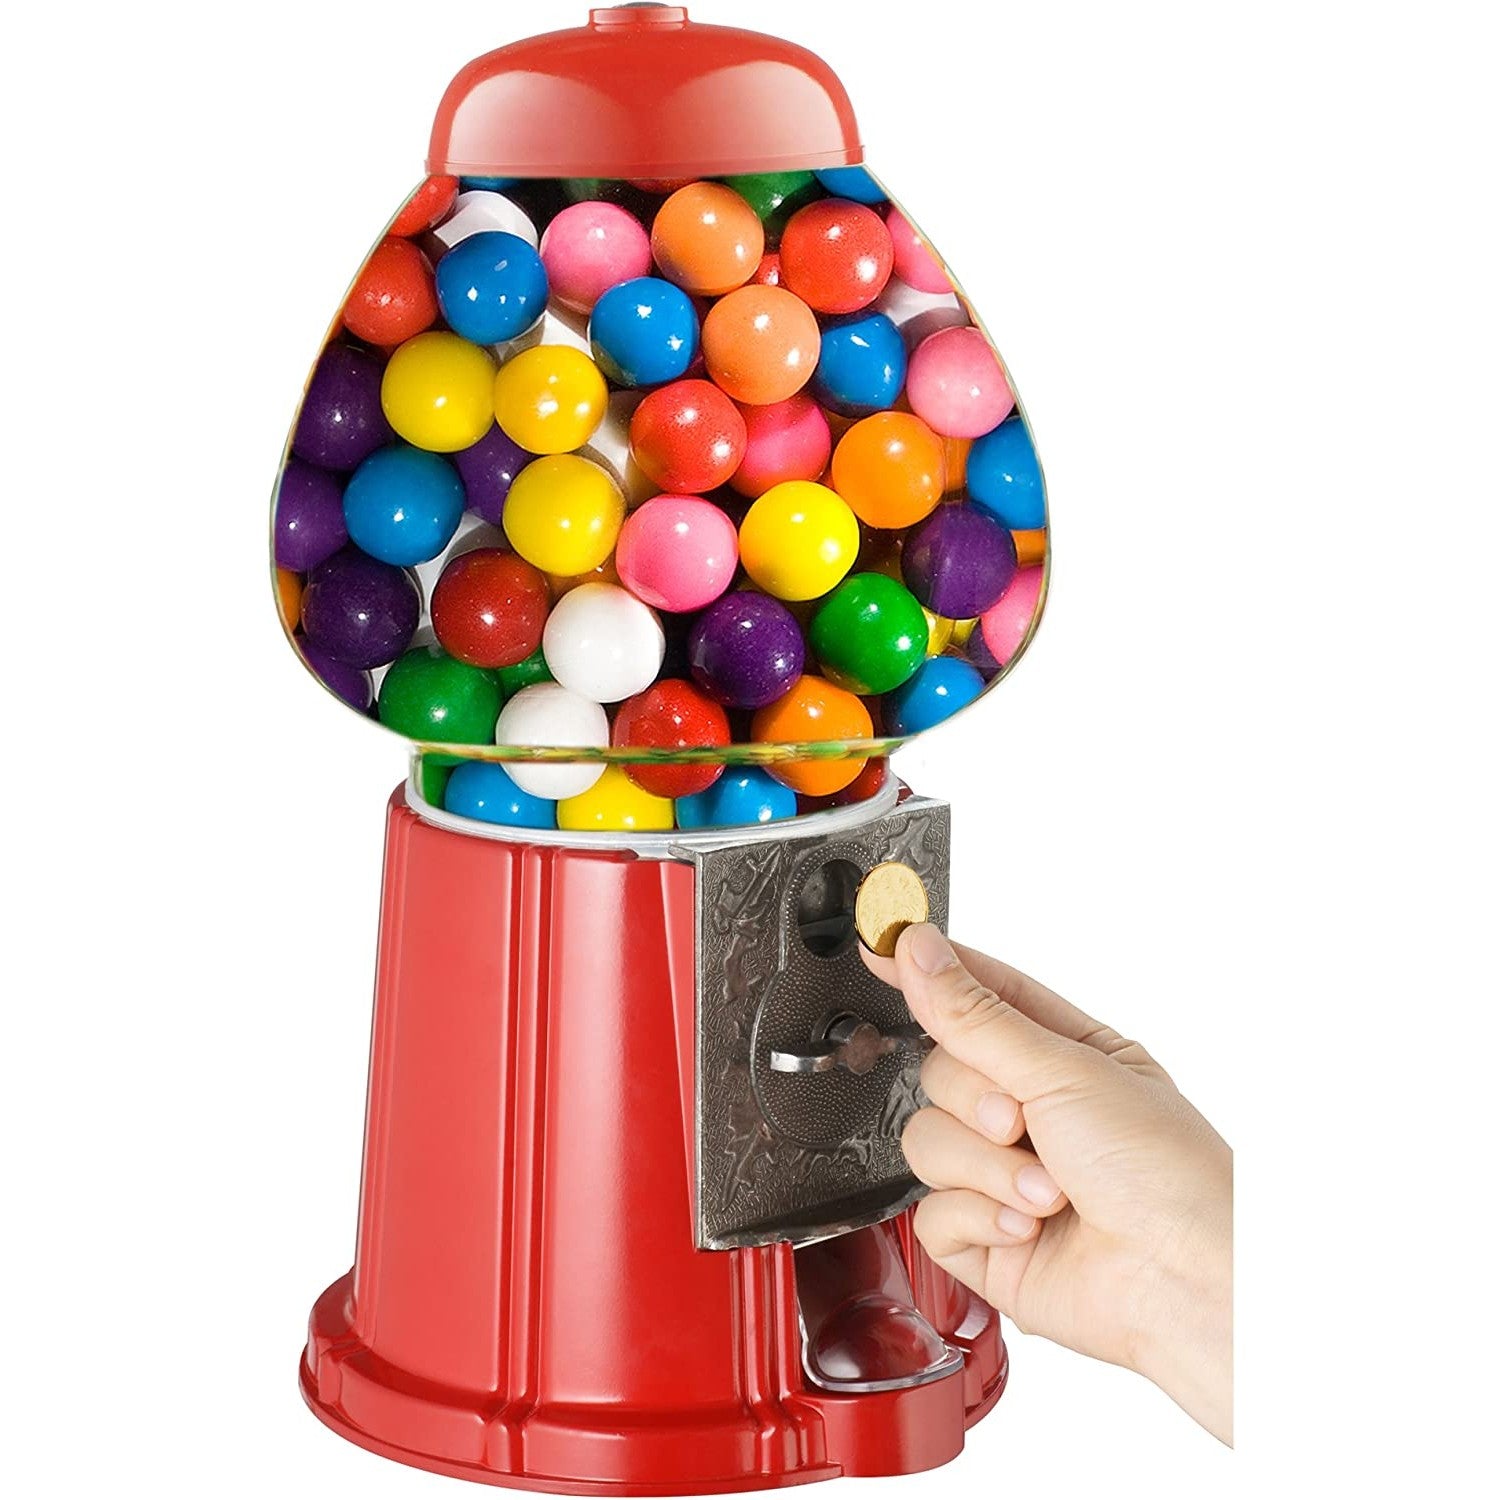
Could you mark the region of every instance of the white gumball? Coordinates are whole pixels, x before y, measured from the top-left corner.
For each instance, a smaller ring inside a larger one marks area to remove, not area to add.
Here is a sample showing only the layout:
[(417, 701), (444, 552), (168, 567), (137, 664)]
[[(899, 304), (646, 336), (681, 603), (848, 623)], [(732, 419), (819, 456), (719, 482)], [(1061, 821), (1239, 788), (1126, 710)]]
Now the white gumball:
[[(595, 747), (609, 744), (608, 717), (599, 702), (582, 697), (556, 682), (542, 682), (523, 688), (504, 704), (496, 725), (496, 744), (568, 747)], [(515, 761), (506, 763), (506, 770), (517, 786), (530, 795), (556, 801), (581, 794), (591, 789), (605, 771), (602, 763), (551, 763)]]
[(622, 489), (628, 509), (633, 509), (659, 492), (659, 487), (642, 471), (632, 455), (629, 433), (631, 419), (637, 406), (645, 399), (646, 392), (638, 390), (620, 390), (610, 395), (604, 420), (581, 453), (608, 469)]
[(623, 587), (601, 582), (581, 585), (564, 594), (553, 608), (544, 627), (542, 647), (547, 666), (558, 683), (597, 703), (616, 703), (642, 691), (655, 680), (665, 654), (665, 637), (657, 614)]
[(457, 194), (452, 214), (432, 231), (448, 249), (474, 234), (487, 231), (502, 231), (518, 236), (535, 248), (538, 244), (537, 231), (529, 216), (517, 205), (502, 194), (486, 190), (471, 190)]
[(947, 327), (968, 325), (970, 319), (954, 293), (924, 293), (892, 275), (874, 306), (876, 310), (891, 320), (901, 332), (908, 348), (913, 348), (933, 333)]

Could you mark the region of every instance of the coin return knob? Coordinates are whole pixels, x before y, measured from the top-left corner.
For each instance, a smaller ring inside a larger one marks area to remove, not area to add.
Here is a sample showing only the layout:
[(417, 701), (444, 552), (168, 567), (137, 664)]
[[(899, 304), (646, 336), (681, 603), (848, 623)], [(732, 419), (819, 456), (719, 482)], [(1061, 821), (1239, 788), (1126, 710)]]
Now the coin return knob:
[(860, 1017), (845, 1013), (834, 1018), (824, 1029), (823, 1036), (805, 1045), (771, 1050), (770, 1065), (774, 1071), (790, 1073), (824, 1073), (840, 1067), (857, 1076), (870, 1072), (884, 1056), (898, 1052), (926, 1053), (934, 1043), (916, 1024), (884, 1031)]

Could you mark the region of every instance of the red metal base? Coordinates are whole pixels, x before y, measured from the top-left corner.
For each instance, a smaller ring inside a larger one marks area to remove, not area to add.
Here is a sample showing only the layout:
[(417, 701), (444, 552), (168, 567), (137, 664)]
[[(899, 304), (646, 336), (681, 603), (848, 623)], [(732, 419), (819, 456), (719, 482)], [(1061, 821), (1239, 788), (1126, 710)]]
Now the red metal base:
[(682, 1494), (770, 1488), (839, 1476), (905, 1473), (938, 1466), (960, 1452), (965, 1429), (992, 1407), (1004, 1388), (1008, 1364), (995, 1313), (927, 1260), (903, 1215), (897, 1230), (917, 1309), (966, 1356), (963, 1371), (925, 1385), (868, 1394), (831, 1394), (809, 1384), (802, 1367), (794, 1253), (787, 1245), (704, 1253), (693, 1246), (691, 1199), (694, 998), (692, 869), (689, 865), (467, 837), (422, 823), (396, 794), (389, 819), (359, 1234), (354, 1269), (316, 1302), (300, 1375), (310, 1407), (334, 1431), (371, 1451), (424, 1469), (483, 1482), (570, 1493)]

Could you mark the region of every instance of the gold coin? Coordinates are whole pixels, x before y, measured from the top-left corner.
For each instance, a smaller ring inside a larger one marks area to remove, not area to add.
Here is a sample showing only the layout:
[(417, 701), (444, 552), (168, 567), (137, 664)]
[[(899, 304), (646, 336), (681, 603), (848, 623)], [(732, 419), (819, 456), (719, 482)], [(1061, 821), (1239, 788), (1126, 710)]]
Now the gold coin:
[(855, 901), (855, 923), (861, 942), (874, 953), (883, 957), (893, 957), (899, 935), (910, 925), (927, 921), (929, 908), (926, 890), (919, 876), (907, 865), (898, 861), (888, 861), (875, 866), (865, 877), (858, 890)]

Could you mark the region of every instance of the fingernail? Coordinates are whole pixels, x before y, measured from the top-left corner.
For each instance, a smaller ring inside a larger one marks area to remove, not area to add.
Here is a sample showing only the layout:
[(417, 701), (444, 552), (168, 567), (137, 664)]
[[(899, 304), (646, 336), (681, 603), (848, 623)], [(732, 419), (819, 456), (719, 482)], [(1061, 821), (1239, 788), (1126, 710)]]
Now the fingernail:
[(1060, 1194), (1059, 1186), (1047, 1171), (1039, 1165), (1034, 1164), (1023, 1167), (1016, 1175), (1016, 1188), (1026, 1200), (1040, 1207), (1050, 1206)]
[(975, 1117), (980, 1129), (1000, 1140), (1010, 1134), (1014, 1127), (1019, 1106), (1014, 1098), (1002, 1092), (990, 1091), (981, 1095), (975, 1104)]
[(1014, 1238), (1023, 1239), (1031, 1234), (1035, 1226), (1035, 1219), (1007, 1206), (1001, 1206), (997, 1212), (996, 1221), (1001, 1230)]
[(939, 929), (929, 923), (912, 928), (907, 944), (908, 955), (915, 966), (925, 974), (934, 975), (954, 965), (957, 961), (953, 949)]

